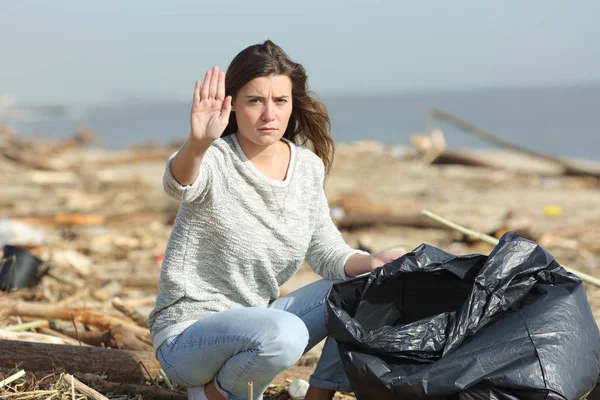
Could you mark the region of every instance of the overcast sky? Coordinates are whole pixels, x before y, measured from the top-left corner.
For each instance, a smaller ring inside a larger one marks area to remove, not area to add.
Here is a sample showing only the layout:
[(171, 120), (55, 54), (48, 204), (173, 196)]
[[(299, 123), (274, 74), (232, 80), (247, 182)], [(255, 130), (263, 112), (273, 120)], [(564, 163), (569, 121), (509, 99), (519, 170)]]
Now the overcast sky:
[(101, 1), (59, 0), (54, 1), (0, 0), (0, 96), (15, 96), (18, 102), (87, 101), (104, 101), (132, 96), (188, 100), (196, 79), (203, 79), (204, 71), (216, 63), (223, 68), (244, 47), (270, 38), (284, 48), (292, 58), (306, 67), (311, 88), (321, 95), (387, 91), (408, 91), (600, 81), (600, 0), (530, 0), (478, 1), (455, 0), (423, 1), (385, 1), (319, 0), (266, 2), (258, 0), (188, 1)]

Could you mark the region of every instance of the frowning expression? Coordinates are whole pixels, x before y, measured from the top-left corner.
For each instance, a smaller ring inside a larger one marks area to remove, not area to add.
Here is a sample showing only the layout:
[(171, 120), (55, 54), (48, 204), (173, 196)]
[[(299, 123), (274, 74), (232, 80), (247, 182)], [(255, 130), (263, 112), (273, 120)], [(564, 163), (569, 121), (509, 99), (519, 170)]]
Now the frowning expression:
[(273, 75), (264, 77), (257, 77), (242, 86), (235, 97), (233, 104), (239, 133), (256, 145), (266, 147), (278, 142), (285, 133), (292, 111), (292, 83), (289, 77), (285, 75)]

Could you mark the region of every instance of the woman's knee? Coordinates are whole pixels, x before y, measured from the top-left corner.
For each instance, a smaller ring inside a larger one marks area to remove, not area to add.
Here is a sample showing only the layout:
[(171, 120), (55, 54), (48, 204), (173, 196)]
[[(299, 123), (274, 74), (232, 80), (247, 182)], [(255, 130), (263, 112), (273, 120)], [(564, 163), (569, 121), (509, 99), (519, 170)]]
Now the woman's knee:
[(293, 314), (285, 312), (280, 312), (276, 319), (272, 320), (265, 328), (269, 333), (269, 341), (261, 346), (260, 353), (265, 360), (277, 369), (285, 369), (293, 365), (302, 355), (309, 341), (309, 333), (303, 321), (298, 317)]

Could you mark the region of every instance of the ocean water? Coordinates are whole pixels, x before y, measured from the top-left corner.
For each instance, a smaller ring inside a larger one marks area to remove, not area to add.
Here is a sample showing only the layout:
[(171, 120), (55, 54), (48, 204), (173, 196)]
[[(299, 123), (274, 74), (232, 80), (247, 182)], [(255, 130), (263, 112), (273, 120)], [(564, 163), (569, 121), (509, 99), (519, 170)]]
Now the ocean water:
[[(379, 93), (339, 96), (322, 96), (321, 100), (328, 106), (332, 123), (332, 133), (335, 141), (348, 143), (359, 140), (377, 140), (390, 145), (408, 145), (410, 136), (413, 132), (423, 132), (428, 128), (439, 127), (443, 130), (450, 148), (478, 147), (487, 149), (491, 146), (452, 127), (428, 118), (428, 109), (436, 108), (449, 112), (490, 132), (507, 140), (538, 151), (559, 156), (576, 157), (600, 160), (600, 83), (565, 86), (509, 88), (413, 93)], [(100, 138), (99, 146), (116, 149), (151, 143), (162, 144), (185, 138), (189, 131), (189, 103), (183, 101), (130, 98), (103, 105), (80, 104), (68, 106), (29, 107), (16, 113), (3, 113), (0, 121), (16, 129), (19, 134), (57, 138), (70, 136), (80, 127), (92, 128)]]

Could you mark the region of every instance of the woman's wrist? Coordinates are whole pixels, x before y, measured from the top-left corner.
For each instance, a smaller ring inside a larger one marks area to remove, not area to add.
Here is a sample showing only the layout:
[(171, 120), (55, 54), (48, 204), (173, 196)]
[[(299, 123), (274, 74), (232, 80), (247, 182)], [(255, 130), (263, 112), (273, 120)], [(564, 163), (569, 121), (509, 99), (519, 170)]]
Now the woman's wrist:
[(344, 267), (345, 274), (350, 277), (354, 277), (370, 271), (384, 264), (382, 261), (369, 254), (365, 254), (355, 253), (348, 258)]

